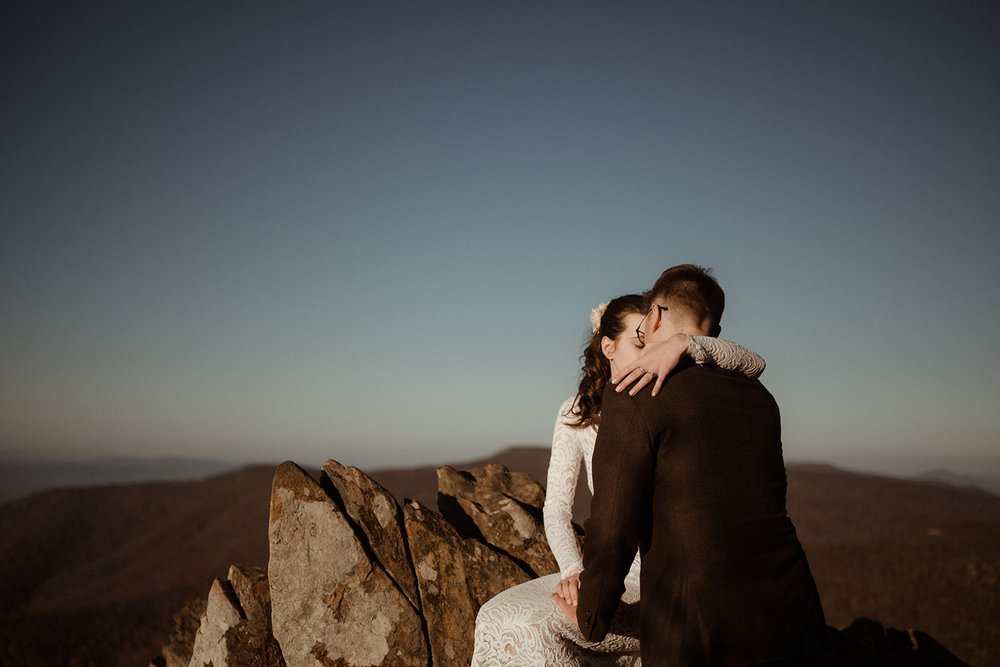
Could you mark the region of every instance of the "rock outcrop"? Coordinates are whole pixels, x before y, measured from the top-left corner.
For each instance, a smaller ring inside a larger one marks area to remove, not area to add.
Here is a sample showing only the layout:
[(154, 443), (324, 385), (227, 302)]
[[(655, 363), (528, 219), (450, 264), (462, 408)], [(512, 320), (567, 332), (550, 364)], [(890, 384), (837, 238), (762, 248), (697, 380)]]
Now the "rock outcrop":
[(558, 571), (558, 566), (548, 544), (544, 529), (542, 514), (545, 492), (539, 483), (525, 473), (511, 472), (501, 465), (492, 464), (462, 472), (446, 466), (438, 468), (439, 492), (438, 504), (443, 514), (458, 526), (465, 526), (472, 536), (479, 537), (527, 566), (535, 576), (541, 576)]
[[(269, 527), (269, 560), (267, 569), (232, 565), (226, 578), (213, 581), (207, 600), (193, 601), (174, 617), (177, 629), (151, 664), (166, 667), (312, 667), (393, 665), (431, 667), (465, 666), (471, 662), (475, 619), (480, 607), (499, 592), (557, 568), (546, 543), (541, 517), (544, 489), (529, 476), (494, 465), (461, 472), (449, 467), (438, 468), (440, 514), (412, 500), (401, 507), (387, 491), (361, 471), (327, 460), (318, 482), (293, 462), (281, 463), (273, 477)], [(831, 644), (852, 658), (848, 663), (868, 666), (959, 667), (963, 663), (932, 638), (922, 632), (886, 629), (876, 622), (860, 618), (845, 630), (830, 632)]]
[[(499, 592), (556, 567), (545, 540), (541, 517), (544, 489), (529, 476), (496, 465), (463, 473), (450, 468), (439, 469), (441, 507), (446, 508), (447, 518), (413, 501), (402, 509), (390, 493), (358, 469), (330, 460), (324, 464), (319, 483), (292, 461), (278, 467), (273, 478), (269, 530), (270, 557), (267, 570), (232, 566), (227, 580), (214, 581), (188, 663), (191, 667), (251, 665), (262, 667), (332, 665), (466, 665), (470, 663), (475, 619), (480, 606)], [(170, 650), (184, 656), (183, 641)]]
[(416, 608), (420, 608), (420, 598), (404, 533), (402, 512), (395, 499), (387, 490), (357, 468), (344, 466), (333, 460), (328, 460), (324, 465), (321, 483), (332, 485), (331, 493), (358, 528), (358, 534), (367, 540), (368, 546), (398, 586)]
[(273, 631), (288, 667), (311, 667), (315, 665), (428, 665), (429, 657), (422, 621), (418, 612), (381, 565), (365, 548), (355, 529), (329, 495), (303, 469), (287, 461), (277, 468), (273, 482), (269, 531), (270, 551), (268, 570), (271, 598)]
[(215, 579), (209, 593), (206, 609), (194, 640), (189, 665), (193, 667), (285, 667), (283, 657), (271, 630), (271, 612), (269, 582), (262, 568), (234, 565), (229, 568), (227, 580)]
[(474, 539), (462, 538), (447, 520), (412, 500), (404, 508), (404, 520), (413, 558), (434, 664), (444, 666), (465, 666), (470, 664), (472, 656), (472, 641), (476, 615), (481, 605), (503, 590), (534, 577), (509, 557)]

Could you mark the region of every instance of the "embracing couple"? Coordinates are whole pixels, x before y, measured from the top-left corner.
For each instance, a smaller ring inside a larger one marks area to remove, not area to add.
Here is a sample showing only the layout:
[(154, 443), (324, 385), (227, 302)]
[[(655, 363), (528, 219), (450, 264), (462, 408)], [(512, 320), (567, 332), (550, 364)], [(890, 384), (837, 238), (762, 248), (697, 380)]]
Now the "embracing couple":
[[(746, 348), (718, 339), (725, 293), (707, 270), (690, 264), (668, 268), (647, 293), (616, 298), (592, 315), (592, 337), (586, 348), (578, 393), (563, 405), (556, 422), (544, 512), (546, 534), (561, 571), (514, 587), (485, 603), (477, 617), (473, 665), (630, 665), (688, 667), (808, 664), (822, 650), (825, 621), (813, 577), (785, 507), (786, 476), (781, 452), (779, 411), (773, 398), (757, 379), (764, 361)], [(571, 523), (572, 501), (582, 460), (593, 496), (582, 553)]]

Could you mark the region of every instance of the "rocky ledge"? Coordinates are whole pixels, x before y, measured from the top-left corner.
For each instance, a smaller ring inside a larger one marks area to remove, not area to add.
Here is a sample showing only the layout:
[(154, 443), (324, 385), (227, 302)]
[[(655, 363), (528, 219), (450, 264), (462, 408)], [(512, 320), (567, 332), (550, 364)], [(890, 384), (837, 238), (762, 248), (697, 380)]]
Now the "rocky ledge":
[[(557, 570), (544, 533), (541, 510), (545, 491), (532, 477), (495, 464), (463, 471), (439, 467), (438, 513), (412, 500), (399, 505), (389, 492), (358, 469), (329, 460), (324, 465), (318, 482), (295, 463), (285, 462), (276, 469), (272, 485), (269, 526), (269, 560), (267, 568), (231, 565), (226, 579), (213, 581), (206, 600), (193, 601), (175, 615), (176, 630), (150, 665), (161, 667), (287, 667), (400, 665), (467, 666), (471, 660), (475, 617), (482, 603), (508, 587)], [(963, 665), (951, 653), (923, 632), (886, 629), (874, 621), (860, 619), (834, 637), (871, 665)]]

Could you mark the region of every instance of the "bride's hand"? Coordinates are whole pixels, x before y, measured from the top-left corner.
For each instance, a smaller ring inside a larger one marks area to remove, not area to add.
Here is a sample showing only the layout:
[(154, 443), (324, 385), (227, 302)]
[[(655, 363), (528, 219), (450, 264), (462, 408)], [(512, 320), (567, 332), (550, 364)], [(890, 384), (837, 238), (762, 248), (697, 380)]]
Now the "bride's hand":
[(550, 597), (552, 600), (559, 608), (569, 621), (576, 625), (578, 624), (577, 617), (577, 607), (574, 605), (563, 600), (558, 593), (552, 593)]
[(634, 396), (655, 378), (652, 395), (657, 396), (665, 379), (687, 352), (689, 343), (687, 334), (678, 333), (663, 341), (649, 341), (636, 361), (626, 366), (612, 378), (612, 383), (616, 385), (616, 391), (620, 392), (632, 385), (629, 394)]
[(580, 585), (579, 574), (574, 574), (561, 580), (557, 586), (555, 593), (557, 595), (568, 604), (576, 606), (578, 602), (578, 596)]

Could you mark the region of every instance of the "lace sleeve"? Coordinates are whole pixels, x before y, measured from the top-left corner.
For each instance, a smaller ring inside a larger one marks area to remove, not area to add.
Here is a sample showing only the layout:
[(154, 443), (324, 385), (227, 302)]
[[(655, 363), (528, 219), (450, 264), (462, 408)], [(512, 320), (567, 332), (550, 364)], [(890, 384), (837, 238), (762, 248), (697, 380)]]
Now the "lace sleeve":
[(575, 435), (575, 430), (566, 421), (565, 415), (573, 405), (574, 399), (568, 399), (562, 406), (556, 420), (552, 443), (552, 448), (547, 476), (547, 487), (543, 510), (545, 532), (551, 550), (559, 566), (562, 579), (583, 570), (582, 558), (572, 524), (572, 508), (583, 452)]
[(713, 337), (688, 335), (689, 343), (689, 353), (694, 361), (700, 365), (712, 365), (723, 369), (737, 371), (751, 378), (757, 378), (762, 374), (766, 366), (765, 360), (758, 354), (736, 343), (726, 340)]

